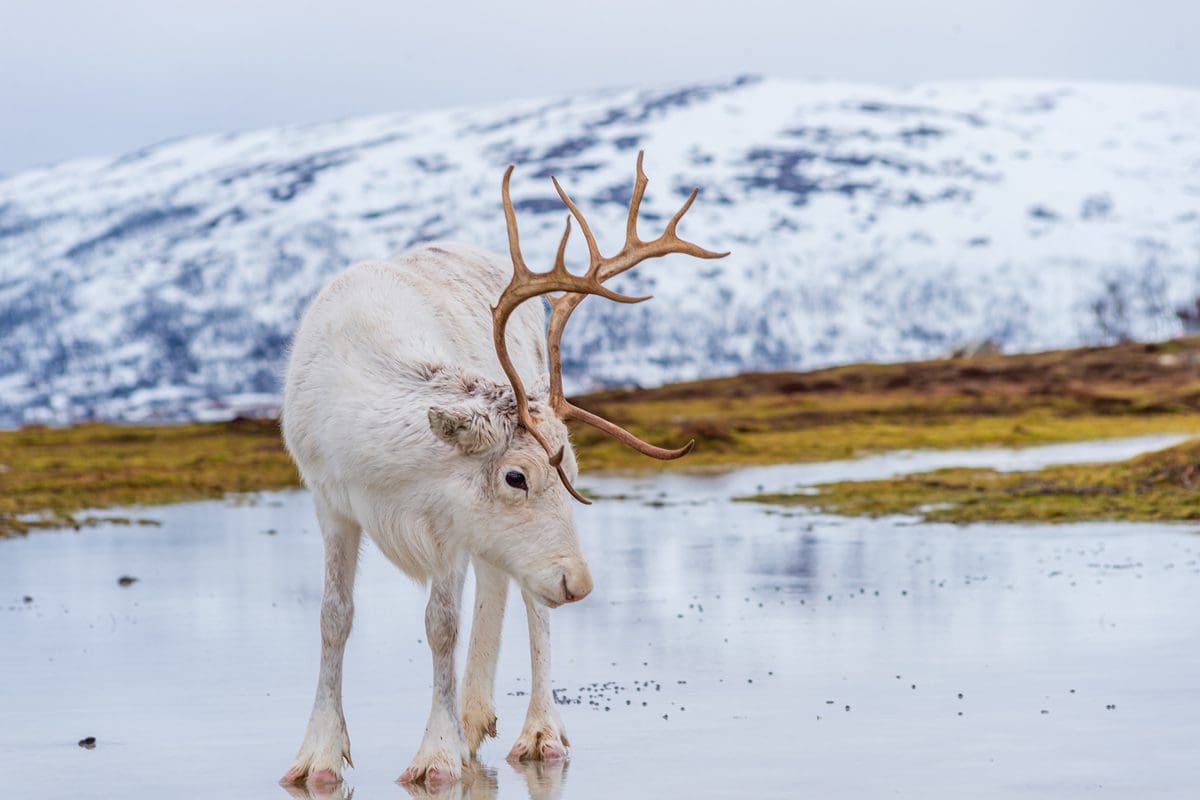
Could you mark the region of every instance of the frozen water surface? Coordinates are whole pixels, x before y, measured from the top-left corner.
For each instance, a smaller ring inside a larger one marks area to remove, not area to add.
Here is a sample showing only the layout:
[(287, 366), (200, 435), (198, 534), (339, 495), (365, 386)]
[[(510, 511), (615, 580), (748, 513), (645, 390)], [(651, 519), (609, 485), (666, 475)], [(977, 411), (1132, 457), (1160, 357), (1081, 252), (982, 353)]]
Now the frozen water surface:
[[(1028, 467), (1050, 462), (1117, 457), (1169, 441), (1143, 440), (1028, 450), (898, 455), (837, 464), (744, 470), (720, 476), (584, 480), (584, 485), (622, 496), (577, 514), (597, 586), (586, 602), (554, 611), (555, 683), (570, 704), (561, 708), (573, 746), (569, 765), (515, 769), (503, 761), (524, 717), (528, 670), (520, 603), (511, 604), (498, 680), (499, 739), (485, 744), (471, 785), (454, 787), (446, 797), (622, 798), (627, 797), (1194, 797), (1200, 776), (1200, 537), (1191, 525), (946, 526), (899, 518), (860, 521), (728, 501), (744, 492), (962, 463)], [(7, 797), (19, 798), (288, 798), (275, 781), (289, 765), (306, 723), (317, 666), (321, 546), (307, 493), (258, 495), (257, 502), (209, 502), (139, 510), (162, 525), (51, 532), (0, 542), (0, 763)], [(357, 589), (357, 618), (347, 653), (346, 709), (355, 762), (343, 790), (357, 798), (407, 798), (407, 790), (393, 783), (417, 749), (429, 705), (431, 668), (423, 637), (423, 592), (367, 546)], [(98, 739), (92, 751), (76, 746), (87, 735)]]

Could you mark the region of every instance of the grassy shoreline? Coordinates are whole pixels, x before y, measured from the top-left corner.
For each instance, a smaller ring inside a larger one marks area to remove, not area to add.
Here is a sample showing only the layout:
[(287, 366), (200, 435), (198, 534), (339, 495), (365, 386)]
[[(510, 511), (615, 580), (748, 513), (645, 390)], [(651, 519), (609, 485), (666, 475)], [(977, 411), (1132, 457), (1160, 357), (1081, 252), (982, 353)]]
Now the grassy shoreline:
[(981, 522), (1071, 522), (1095, 520), (1145, 521), (1200, 521), (1200, 440), (1192, 440), (1164, 450), (1113, 463), (1062, 465), (1029, 472), (999, 472), (990, 469), (952, 468), (908, 475), (886, 480), (834, 482), (816, 487), (816, 493), (764, 494), (737, 499), (786, 506), (802, 506), (847, 516), (915, 515), (929, 521), (962, 523)]
[[(1130, 344), (1028, 355), (940, 360), (887, 365), (862, 364), (804, 373), (762, 373), (673, 385), (650, 390), (615, 390), (580, 397), (576, 402), (623, 425), (649, 441), (674, 446), (695, 437), (697, 450), (680, 462), (657, 462), (634, 453), (590, 428), (572, 428), (583, 470), (706, 469), (757, 464), (832, 460), (897, 449), (937, 449), (985, 446), (1023, 446), (1148, 434), (1200, 432), (1200, 338), (1154, 344)], [(88, 522), (75, 517), (83, 509), (156, 504), (221, 497), (226, 494), (298, 486), (298, 477), (280, 441), (277, 423), (269, 420), (238, 420), (228, 423), (149, 426), (90, 424), (60, 429), (36, 427), (0, 432), (0, 537), (40, 527), (70, 527)], [(848, 485), (825, 500), (848, 513), (875, 513), (875, 506), (851, 503)], [(970, 492), (1012, 494), (1012, 486), (974, 474)], [(1059, 503), (1050, 518), (1070, 519), (1071, 509)], [(1133, 472), (1113, 474), (1105, 479), (1133, 481)]]

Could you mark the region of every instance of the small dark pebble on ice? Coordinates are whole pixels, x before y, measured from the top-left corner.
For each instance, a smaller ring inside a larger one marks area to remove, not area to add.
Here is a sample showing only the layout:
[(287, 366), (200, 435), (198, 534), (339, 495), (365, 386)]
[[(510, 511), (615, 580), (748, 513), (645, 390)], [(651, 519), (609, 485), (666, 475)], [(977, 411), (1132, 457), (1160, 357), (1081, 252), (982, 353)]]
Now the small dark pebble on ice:
[(1051, 712), (1048, 711), (1050, 710), (1042, 709), (1040, 713), (1043, 715), (1047, 715)]
[(78, 746), (85, 749), (94, 749), (96, 745), (96, 738), (93, 736), (88, 736), (78, 741)]
[(28, 604), (32, 603), (34, 599), (32, 596), (26, 595), (23, 598), (23, 602), (27, 604)]
[(125, 587), (130, 586), (137, 582), (139, 579), (133, 576), (123, 575), (117, 581), (118, 585)]

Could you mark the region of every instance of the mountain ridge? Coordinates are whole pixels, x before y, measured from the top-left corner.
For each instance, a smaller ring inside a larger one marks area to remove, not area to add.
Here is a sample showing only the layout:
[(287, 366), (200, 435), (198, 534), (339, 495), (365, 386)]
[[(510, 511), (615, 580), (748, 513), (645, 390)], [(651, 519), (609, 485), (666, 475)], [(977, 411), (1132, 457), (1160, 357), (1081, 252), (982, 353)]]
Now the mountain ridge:
[[(650, 183), (642, 215), (642, 235), (654, 235), (695, 184), (702, 190), (680, 233), (708, 248), (734, 251), (724, 262), (697, 264), (677, 258), (643, 265), (615, 282), (626, 293), (654, 293), (657, 300), (632, 309), (592, 300), (580, 307), (563, 342), (569, 389), (640, 385), (766, 369), (806, 369), (855, 361), (921, 359), (987, 339), (1016, 352), (1133, 338), (1164, 339), (1185, 331), (1177, 312), (1200, 296), (1200, 92), (1175, 87), (1071, 82), (940, 82), (904, 88), (743, 78), (653, 90), (621, 89), (482, 107), (374, 116), (240, 133), (185, 137), (110, 158), (79, 159), (0, 177), (0, 425), (90, 419), (206, 418), (273, 404), (287, 342), (305, 302), (329, 277), (355, 261), (390, 256), (418, 243), (452, 238), (506, 252), (498, 183), (505, 164), (516, 163), (512, 189), (527, 259), (535, 269), (548, 267), (566, 213), (548, 180), (554, 173), (580, 205), (607, 253), (620, 245), (637, 149), (645, 148)], [(574, 241), (567, 263), (586, 263), (581, 243)]]

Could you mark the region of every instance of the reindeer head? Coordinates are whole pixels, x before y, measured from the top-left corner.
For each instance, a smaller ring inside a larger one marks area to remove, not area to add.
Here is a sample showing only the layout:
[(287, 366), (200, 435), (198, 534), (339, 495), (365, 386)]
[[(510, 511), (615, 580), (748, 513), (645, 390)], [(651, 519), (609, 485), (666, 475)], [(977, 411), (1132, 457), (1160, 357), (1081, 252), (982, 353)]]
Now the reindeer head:
[[(604, 282), (648, 259), (678, 253), (711, 260), (728, 254), (709, 251), (678, 237), (675, 229), (699, 193), (695, 188), (658, 238), (644, 242), (637, 233), (638, 214), (648, 181), (643, 169), (643, 153), (638, 153), (636, 178), (627, 218), (625, 243), (620, 251), (611, 257), (602, 256), (586, 219), (555, 178), (554, 187), (570, 212), (552, 269), (541, 274), (531, 271), (523, 258), (509, 184), (514, 167), (509, 165), (502, 180), (502, 198), (514, 275), (492, 309), (494, 347), (511, 389), (491, 383), (473, 398), (474, 405), (430, 409), (430, 424), (435, 433), (468, 456), (484, 461), (487, 525), (480, 528), (473, 550), (512, 575), (527, 589), (551, 606), (583, 598), (592, 588), (591, 578), (579, 547), (570, 497), (586, 505), (591, 503), (572, 486), (578, 471), (565, 423), (572, 419), (593, 426), (649, 457), (666, 460), (680, 458), (691, 451), (694, 440), (677, 449), (664, 449), (645, 442), (615, 424), (566, 401), (562, 388), (561, 338), (570, 315), (589, 293), (622, 303), (638, 303), (651, 298), (624, 296), (604, 286)], [(522, 302), (546, 295), (552, 308), (548, 330), (549, 385), (529, 394), (509, 354), (505, 332), (509, 319)], [(573, 215), (589, 248), (589, 267), (582, 276), (567, 271), (564, 258)]]

